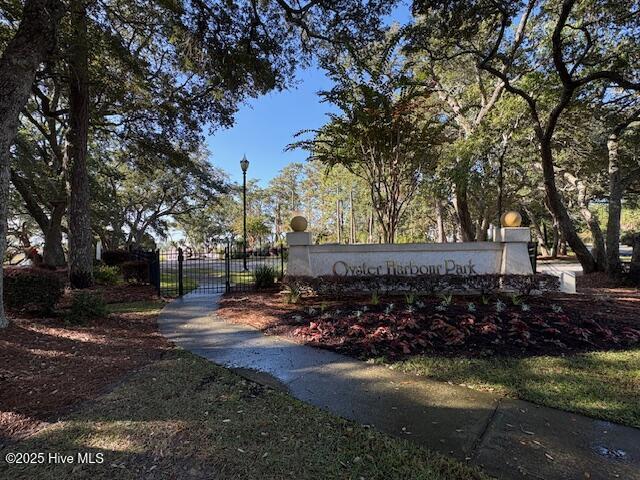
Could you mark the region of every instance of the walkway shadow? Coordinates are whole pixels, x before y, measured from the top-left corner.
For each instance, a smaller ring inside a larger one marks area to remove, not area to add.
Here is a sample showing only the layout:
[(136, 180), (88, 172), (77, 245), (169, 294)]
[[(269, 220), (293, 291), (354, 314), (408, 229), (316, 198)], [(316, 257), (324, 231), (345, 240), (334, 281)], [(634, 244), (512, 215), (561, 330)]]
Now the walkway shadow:
[[(379, 366), (370, 365), (335, 353), (297, 344), (281, 338), (265, 336), (260, 332), (245, 326), (226, 323), (213, 314), (218, 300), (218, 296), (192, 296), (172, 304), (163, 311), (160, 321), (161, 331), (178, 345), (216, 363), (229, 367), (255, 370), (269, 374), (286, 385), (290, 393), (297, 398), (341, 416), (461, 459), (471, 460), (503, 478), (581, 478), (586, 471), (593, 478), (640, 478), (640, 430), (607, 423), (515, 400), (502, 400), (497, 396), (447, 384), (414, 377)], [(617, 456), (601, 455), (605, 452), (625, 452)]]

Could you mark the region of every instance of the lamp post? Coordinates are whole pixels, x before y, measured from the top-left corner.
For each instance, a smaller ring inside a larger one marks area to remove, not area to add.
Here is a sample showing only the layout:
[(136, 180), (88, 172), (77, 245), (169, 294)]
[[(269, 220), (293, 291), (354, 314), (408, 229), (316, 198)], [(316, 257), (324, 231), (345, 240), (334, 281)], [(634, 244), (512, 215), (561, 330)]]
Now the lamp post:
[(243, 174), (243, 262), (244, 270), (247, 270), (247, 238), (246, 217), (247, 219), (246, 210), (246, 173), (250, 164), (245, 155), (244, 154), (240, 164)]

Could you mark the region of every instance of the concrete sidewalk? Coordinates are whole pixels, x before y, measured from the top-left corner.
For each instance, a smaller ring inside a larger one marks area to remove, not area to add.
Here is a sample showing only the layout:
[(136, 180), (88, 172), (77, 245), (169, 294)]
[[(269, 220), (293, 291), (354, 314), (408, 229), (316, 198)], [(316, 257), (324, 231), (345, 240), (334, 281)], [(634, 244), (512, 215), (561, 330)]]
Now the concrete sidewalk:
[(339, 354), (294, 343), (281, 337), (267, 336), (248, 326), (228, 323), (216, 317), (215, 312), (220, 296), (193, 293), (166, 306), (159, 317), (160, 331), (177, 345), (221, 365), (227, 366), (256, 381), (284, 388), (296, 398), (362, 424), (370, 425), (384, 432), (416, 442), (426, 447), (480, 466), (488, 473), (504, 479), (640, 479), (640, 430), (511, 399), (400, 373), (381, 366), (374, 366)]

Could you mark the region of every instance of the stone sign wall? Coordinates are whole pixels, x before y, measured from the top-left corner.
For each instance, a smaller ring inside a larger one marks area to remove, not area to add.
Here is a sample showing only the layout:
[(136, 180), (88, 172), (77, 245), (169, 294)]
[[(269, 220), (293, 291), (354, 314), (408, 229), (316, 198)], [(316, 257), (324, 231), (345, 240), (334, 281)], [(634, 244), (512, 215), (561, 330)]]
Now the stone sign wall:
[(533, 274), (526, 244), (530, 241), (530, 232), (528, 228), (515, 227), (501, 229), (498, 233), (496, 242), (478, 242), (431, 244), (362, 244), (346, 245), (332, 244), (314, 245), (309, 232), (293, 232), (286, 235), (290, 247), (287, 269), (287, 275), (316, 277), (323, 276), (377, 276), (390, 275), (394, 276), (439, 275), (517, 274)]

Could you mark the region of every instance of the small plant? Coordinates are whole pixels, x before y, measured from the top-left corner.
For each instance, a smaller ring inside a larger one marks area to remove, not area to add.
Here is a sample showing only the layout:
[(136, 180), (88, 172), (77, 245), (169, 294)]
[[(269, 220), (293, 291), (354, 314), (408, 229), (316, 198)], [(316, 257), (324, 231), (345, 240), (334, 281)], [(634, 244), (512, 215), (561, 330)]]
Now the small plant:
[(149, 283), (149, 264), (145, 261), (134, 260), (132, 261), (128, 261), (120, 264), (120, 269), (125, 281), (129, 283)]
[(301, 290), (299, 286), (294, 284), (290, 284), (292, 285), (288, 285), (285, 294), (285, 302), (289, 304), (296, 304), (299, 302), (301, 295)]
[(385, 314), (388, 315), (394, 310), (395, 305), (392, 303), (391, 303), (387, 305), (384, 311)]
[(370, 309), (369, 308), (367, 305), (363, 305), (362, 307), (362, 311), (365, 312), (366, 312)]
[(307, 311), (308, 315), (315, 315), (316, 313), (316, 309), (312, 307), (309, 307)]
[(477, 309), (475, 303), (471, 302), (469, 304), (468, 302), (467, 308), (468, 312), (472, 313), (476, 312)]
[(254, 273), (255, 285), (257, 289), (268, 289), (273, 287), (275, 283), (276, 273), (275, 269), (273, 267), (266, 265), (260, 265), (255, 269)]
[(490, 303), (490, 299), (489, 295), (482, 295), (481, 297), (481, 301), (483, 305), (488, 305)]
[(521, 305), (523, 302), (523, 300), (521, 296), (514, 294), (510, 296), (512, 303), (515, 306)]
[(446, 311), (448, 306), (448, 305), (443, 302), (439, 304), (435, 307), (435, 310), (442, 312)]
[(88, 292), (76, 292), (73, 296), (72, 302), (68, 312), (65, 317), (66, 321), (73, 324), (81, 324), (93, 319), (105, 317), (108, 314), (106, 304), (101, 296)]
[(355, 317), (358, 319), (360, 319), (363, 313), (361, 310), (356, 310), (354, 313)]
[(421, 309), (425, 308), (426, 304), (423, 301), (419, 300), (416, 303), (416, 307)]
[(503, 276), (504, 280), (506, 286), (518, 292), (522, 296), (528, 297), (535, 291), (559, 291), (559, 277), (546, 274), (535, 274), (533, 275), (507, 275)]
[(415, 307), (412, 305), (408, 305), (406, 309), (406, 312), (410, 314), (411, 314), (415, 311)]
[(520, 305), (521, 311), (525, 312), (529, 312), (531, 309), (529, 305), (525, 303), (521, 303)]
[(375, 306), (379, 305), (380, 304), (380, 300), (379, 295), (377, 291), (373, 291), (371, 296), (370, 303)]
[(26, 310), (43, 313), (50, 313), (63, 294), (64, 284), (58, 275), (51, 272), (39, 269), (27, 268), (5, 268), (4, 272), (4, 302), (9, 309)]
[(293, 320), (296, 322), (302, 322), (303, 318), (301, 315), (298, 314), (293, 316)]
[(414, 305), (416, 301), (416, 295), (413, 293), (409, 293), (405, 295), (405, 303), (408, 305)]
[(326, 302), (322, 302), (319, 306), (319, 309), (321, 313), (323, 313), (327, 310), (328, 306)]
[(96, 283), (102, 285), (118, 285), (120, 278), (120, 269), (116, 266), (101, 265), (94, 269), (94, 278)]
[(497, 313), (500, 313), (504, 311), (506, 307), (506, 305), (502, 300), (498, 299), (495, 305), (495, 309)]
[(441, 303), (447, 306), (451, 305), (453, 298), (453, 294), (444, 294), (440, 295), (443, 301)]
[(563, 311), (562, 307), (561, 306), (556, 304), (552, 304), (551, 307), (553, 312), (556, 313), (562, 313)]
[(484, 274), (480, 275), (473, 275), (466, 278), (466, 286), (469, 290), (473, 290), (483, 295), (488, 295), (498, 290), (500, 286), (501, 276), (497, 274)]

